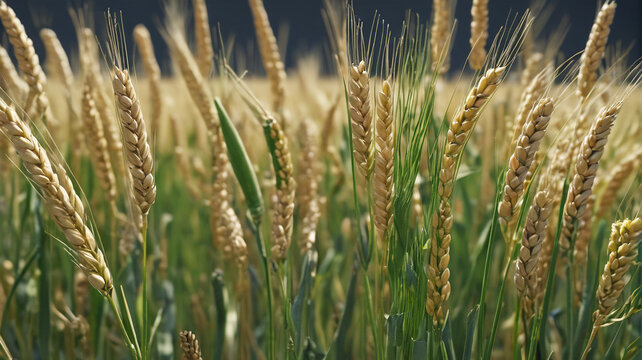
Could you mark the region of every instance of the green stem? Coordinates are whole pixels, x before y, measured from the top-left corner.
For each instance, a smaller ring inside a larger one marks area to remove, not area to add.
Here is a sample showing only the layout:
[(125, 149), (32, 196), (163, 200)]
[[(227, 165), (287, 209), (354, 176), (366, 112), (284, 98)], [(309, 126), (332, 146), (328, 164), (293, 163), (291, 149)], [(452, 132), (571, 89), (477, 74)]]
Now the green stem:
[(372, 296), (372, 291), (370, 286), (370, 282), (368, 276), (364, 274), (364, 281), (366, 289), (368, 318), (371, 326), (373, 339), (375, 344), (376, 354), (376, 359), (383, 359), (381, 347), (381, 343), (379, 340), (376, 321), (376, 316), (374, 310)]
[(294, 326), (293, 321), (291, 317), (291, 306), (289, 298), (287, 295), (284, 287), (282, 281), (285, 278), (282, 265), (280, 263), (276, 265), (279, 277), (278, 285), (279, 283), (279, 293), (281, 297), (282, 303), (283, 313), (283, 319), (287, 334), (285, 338), (286, 352), (288, 353), (288, 357), (296, 359), (297, 357), (296, 350), (296, 346), (291, 346), (295, 340), (296, 336), (294, 332)]
[[(568, 339), (574, 339), (574, 306), (573, 302), (574, 290), (574, 282), (573, 259), (573, 250), (569, 250), (569, 254), (567, 270), (567, 286), (566, 297), (567, 315)], [(571, 342), (571, 344), (568, 348), (568, 358), (573, 360), (574, 356), (574, 347)]]
[(39, 244), (38, 266), (40, 271), (39, 288), (38, 294), (39, 298), (39, 306), (38, 323), (39, 321), (38, 342), (39, 348), (42, 358), (46, 360), (50, 358), (51, 321), (50, 308), (50, 248), (47, 242), (47, 237), (43, 229), (44, 227), (39, 198), (35, 196), (33, 206), (33, 210), (35, 215), (34, 234)]
[(142, 246), (143, 250), (142, 267), (142, 272), (143, 276), (142, 283), (142, 318), (143, 322), (142, 359), (145, 360), (148, 358), (148, 343), (149, 341), (148, 336), (149, 332), (148, 325), (148, 309), (147, 286), (147, 228), (148, 224), (146, 215), (143, 216), (142, 237)]
[(268, 350), (267, 351), (267, 360), (273, 360), (275, 357), (274, 330), (273, 307), (273, 296), (271, 288), (270, 272), (269, 269), (265, 246), (260, 230), (260, 224), (255, 224), (256, 239), (263, 268), (264, 271), (267, 295), (267, 310), (268, 318), (267, 341)]
[(122, 335), (126, 342), (127, 346), (135, 359), (141, 359), (143, 355), (137, 353), (136, 349), (127, 333), (126, 329), (114, 300), (113, 295), (106, 297), (118, 321), (121, 331)]

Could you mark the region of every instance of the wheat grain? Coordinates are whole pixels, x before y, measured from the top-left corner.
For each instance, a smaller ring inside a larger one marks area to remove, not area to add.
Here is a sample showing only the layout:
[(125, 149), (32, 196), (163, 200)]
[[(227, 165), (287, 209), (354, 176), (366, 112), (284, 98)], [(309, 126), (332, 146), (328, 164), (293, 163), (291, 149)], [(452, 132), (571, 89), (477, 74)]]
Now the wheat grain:
[(352, 65), (350, 69), (350, 77), (348, 85), (349, 93), (349, 107), (352, 131), (353, 151), (356, 166), (360, 173), (364, 177), (369, 177), (373, 160), (372, 147), (372, 139), (373, 135), (372, 124), (372, 113), (370, 103), (369, 76), (365, 62), (361, 61), (358, 66)]
[(533, 203), (528, 212), (522, 235), (521, 246), (518, 258), (516, 262), (516, 268), (514, 278), (515, 285), (519, 293), (522, 303), (522, 307), (526, 320), (531, 318), (535, 310), (535, 301), (537, 300), (538, 284), (537, 268), (543, 240), (546, 230), (548, 219), (551, 213), (551, 202), (549, 196), (544, 190), (536, 194), (534, 198)]
[(122, 128), (126, 157), (132, 178), (133, 194), (135, 202), (145, 217), (156, 198), (156, 187), (153, 172), (153, 161), (147, 138), (145, 124), (137, 95), (133, 86), (128, 70), (122, 70), (114, 64), (112, 84)]
[(392, 108), (392, 98), (390, 80), (384, 80), (381, 89), (377, 94), (377, 107), (376, 134), (375, 138), (376, 146), (376, 155), (373, 181), (374, 193), (374, 218), (375, 226), (379, 232), (380, 237), (382, 240), (392, 223), (393, 171), (394, 173), (394, 142)]
[[(102, 251), (98, 248), (92, 232), (87, 226), (82, 205), (69, 180), (61, 166), (52, 163), (47, 153), (32, 133), (27, 123), (21, 120), (15, 110), (0, 100), (0, 124), (13, 144), (27, 171), (45, 199), (45, 203), (54, 221), (62, 231), (76, 253), (76, 258), (80, 266), (87, 274), (89, 283), (106, 296), (110, 296), (113, 288), (113, 281), (109, 270), (105, 262)], [(53, 168), (58, 168), (55, 174)]]
[(506, 67), (491, 68), (481, 77), (476, 85), (470, 91), (465, 101), (451, 121), (447, 135), (439, 175), (438, 194), (440, 198), (439, 205), (434, 214), (432, 220), (433, 234), (428, 269), (428, 296), (425, 310), (432, 316), (435, 324), (443, 323), (446, 312), (445, 304), (450, 296), (450, 284), (449, 280), (450, 272), (448, 268), (450, 257), (449, 253), (451, 237), (450, 232), (453, 222), (452, 211), (449, 201), (454, 187), (456, 167), (463, 148), (476, 123), (478, 113), (495, 90)]
[(282, 113), (285, 97), (285, 85), (286, 75), (285, 68), (280, 56), (277, 42), (269, 22), (268, 16), (263, 4), (263, 0), (249, 0), (250, 6), (253, 16), (255, 29), (259, 47), (264, 66), (270, 83), (273, 97), (273, 110), (280, 114)]
[(582, 143), (575, 167), (575, 174), (570, 184), (568, 191), (567, 200), (564, 209), (564, 214), (562, 226), (562, 233), (560, 239), (560, 247), (565, 254), (570, 250), (572, 237), (575, 229), (577, 220), (582, 217), (586, 209), (588, 200), (591, 195), (594, 181), (599, 161), (602, 155), (614, 122), (622, 106), (621, 101), (612, 105), (604, 107), (598, 115), (596, 122), (592, 125), (591, 129), (584, 139)]
[(541, 100), (531, 111), (523, 127), (515, 149), (509, 160), (509, 167), (506, 173), (505, 179), (504, 198), (499, 204), (498, 212), (501, 219), (506, 225), (513, 216), (518, 201), (524, 190), (524, 182), (537, 152), (542, 139), (546, 132), (554, 106), (551, 98), (546, 98)]
[(214, 51), (212, 45), (211, 33), (209, 23), (207, 7), (205, 0), (194, 0), (193, 4), (194, 16), (194, 21), (196, 44), (196, 58), (201, 75), (205, 78), (207, 78), (211, 75), (213, 64)]
[(488, 0), (473, 0), (471, 11), (472, 18), (471, 27), (471, 36), (470, 38), (471, 52), (469, 56), (469, 64), (473, 70), (479, 70), (482, 68), (486, 58), (486, 52), (485, 47), (488, 36)]
[(590, 34), (583, 53), (580, 60), (580, 67), (578, 75), (578, 95), (585, 100), (588, 96), (597, 81), (597, 70), (604, 55), (606, 45), (610, 31), (610, 27), (613, 20), (616, 7), (615, 1), (606, 0), (597, 15), (592, 27)]
[(180, 345), (183, 351), (183, 360), (202, 360), (201, 350), (196, 336), (193, 332), (185, 330), (185, 331), (180, 332)]

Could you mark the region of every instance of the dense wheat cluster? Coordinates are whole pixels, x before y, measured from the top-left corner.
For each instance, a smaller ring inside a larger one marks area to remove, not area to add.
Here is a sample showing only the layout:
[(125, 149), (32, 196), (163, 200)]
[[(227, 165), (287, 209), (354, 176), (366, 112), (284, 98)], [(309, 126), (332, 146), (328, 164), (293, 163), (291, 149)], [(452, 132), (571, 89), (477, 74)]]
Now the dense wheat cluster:
[[(608, 36), (617, 24), (616, 1), (604, 0), (575, 55), (562, 53), (563, 26), (544, 42), (538, 29), (550, 28), (547, 4), (500, 21), (507, 26), (494, 30), (493, 0), (469, 0), (470, 33), (461, 34), (453, 0), (433, 0), (428, 20), (410, 12), (405, 19), (363, 18), (348, 1), (325, 0), (321, 10), (327, 28), (326, 51), (304, 54), (290, 67), (283, 37), (263, 0), (248, 0), (249, 13), (237, 15), (254, 28), (255, 41), (249, 48), (225, 39), (205, 0), (166, 0), (154, 28), (107, 9), (69, 8), (75, 33), (57, 33), (56, 25), (30, 33), (12, 7), (14, 0), (0, 1), (0, 19), (4, 33), (0, 54), (0, 301), (0, 358), (15, 359), (435, 359), (639, 359), (642, 343), (642, 277), (638, 247), (642, 237), (642, 69), (642, 63)], [(453, 38), (463, 35), (470, 55), (464, 59), (451, 59)], [(453, 70), (453, 60), (470, 65)], [(401, 22), (399, 33), (387, 24)]]

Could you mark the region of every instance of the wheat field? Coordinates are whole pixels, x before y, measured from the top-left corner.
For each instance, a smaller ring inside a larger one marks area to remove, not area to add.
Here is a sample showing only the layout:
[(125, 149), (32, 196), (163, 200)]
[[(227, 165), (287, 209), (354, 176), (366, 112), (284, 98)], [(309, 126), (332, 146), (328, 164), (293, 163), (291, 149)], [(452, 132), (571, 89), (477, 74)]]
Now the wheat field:
[[(249, 0), (259, 69), (253, 69), (251, 52), (223, 37), (220, 29), (210, 23), (206, 0), (165, 1), (154, 32), (138, 23), (129, 34), (127, 9), (116, 11), (85, 6), (68, 9), (76, 34), (57, 34), (55, 27), (28, 33), (8, 1), (0, 0), (0, 19), (6, 40), (0, 48), (0, 350), (0, 358), (15, 359), (560, 359), (639, 359), (642, 355), (642, 277), (637, 246), (642, 238), (642, 63), (609, 36), (618, 4), (613, 0), (600, 3), (581, 54), (562, 54), (563, 27), (546, 38), (540, 29), (548, 25), (544, 2), (506, 20), (499, 32), (489, 34), (489, 0), (471, 0), (470, 34), (457, 31), (453, 0), (433, 0), (428, 20), (409, 12), (404, 20), (355, 13), (351, 2), (325, 0), (321, 11), (326, 26), (327, 56), (314, 52), (301, 55), (294, 66), (286, 68), (282, 41), (261, 0)], [(470, 39), (465, 69), (451, 67), (454, 35)], [(61, 38), (75, 38), (75, 48), (63, 48)], [(153, 48), (161, 42), (168, 47), (167, 57)], [(44, 53), (37, 53), (33, 42), (42, 42)], [(395, 33), (387, 21), (402, 24)]]

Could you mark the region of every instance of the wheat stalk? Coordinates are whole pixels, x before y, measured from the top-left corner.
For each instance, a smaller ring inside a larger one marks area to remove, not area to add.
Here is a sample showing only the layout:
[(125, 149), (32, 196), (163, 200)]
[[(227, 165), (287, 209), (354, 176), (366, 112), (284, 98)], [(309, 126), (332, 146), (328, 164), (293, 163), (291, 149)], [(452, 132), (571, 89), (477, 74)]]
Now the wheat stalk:
[(133, 197), (143, 216), (147, 215), (151, 206), (155, 202), (156, 192), (153, 170), (153, 161), (147, 138), (147, 134), (139, 100), (132, 84), (128, 69), (122, 70), (114, 63), (112, 84), (119, 116), (121, 122), (126, 156), (130, 173), (132, 177)]
[(515, 149), (509, 160), (509, 167), (506, 173), (505, 180), (504, 196), (502, 201), (499, 203), (498, 212), (503, 223), (507, 224), (513, 216), (518, 201), (524, 190), (524, 182), (537, 152), (542, 139), (546, 132), (554, 106), (551, 98), (546, 98), (539, 101), (537, 105), (533, 107), (523, 127)]
[(565, 254), (570, 250), (573, 233), (576, 227), (577, 220), (582, 217), (586, 209), (588, 200), (591, 195), (594, 181), (599, 161), (602, 155), (614, 122), (622, 106), (621, 101), (612, 105), (604, 107), (598, 115), (597, 119), (584, 139), (582, 143), (575, 167), (575, 174), (570, 184), (568, 191), (567, 200), (564, 208), (564, 212), (560, 242), (560, 247)]
[(201, 350), (196, 336), (193, 332), (185, 330), (185, 331), (180, 332), (180, 345), (183, 352), (182, 360), (202, 360)]
[(384, 80), (381, 89), (377, 94), (377, 107), (376, 134), (375, 138), (376, 146), (376, 153), (374, 175), (373, 179), (374, 195), (374, 220), (375, 226), (379, 232), (380, 237), (382, 240), (392, 223), (392, 207), (393, 185), (394, 159), (394, 134), (392, 112), (392, 98), (390, 80)]
[(82, 102), (82, 117), (84, 125), (83, 128), (87, 145), (96, 171), (96, 174), (100, 182), (101, 187), (105, 194), (107, 200), (115, 209), (116, 189), (116, 182), (112, 167), (106, 139), (104, 133), (102, 124), (99, 117), (93, 97), (93, 93), (91, 87), (86, 80), (83, 87)]
[(514, 278), (515, 286), (519, 293), (522, 304), (522, 308), (525, 315), (525, 319), (530, 319), (534, 313), (538, 289), (538, 281), (537, 270), (543, 239), (546, 233), (547, 223), (552, 211), (550, 198), (544, 190), (536, 194), (534, 198), (533, 203), (528, 212), (522, 235), (521, 246), (518, 258), (516, 262), (516, 268)]
[(431, 46), (432, 62), (433, 72), (438, 70), (441, 74), (447, 72), (449, 68), (448, 53), (448, 43), (450, 27), (450, 21), (451, 17), (449, 5), (447, 0), (433, 0), (433, 10), (431, 32), (430, 30), (431, 37), (430, 42)]
[(428, 269), (428, 296), (425, 310), (432, 316), (435, 324), (443, 323), (446, 312), (445, 304), (450, 296), (450, 284), (449, 280), (450, 272), (448, 268), (450, 257), (449, 253), (451, 237), (450, 232), (453, 221), (451, 206), (449, 202), (455, 182), (456, 169), (462, 150), (476, 123), (478, 112), (495, 90), (506, 67), (491, 68), (479, 80), (475, 87), (471, 89), (465, 101), (451, 121), (447, 135), (442, 159), (438, 185), (439, 205), (434, 214), (432, 220), (433, 234)]
[(0, 125), (13, 144), (18, 155), (23, 161), (26, 170), (30, 175), (43, 196), (45, 203), (54, 221), (62, 231), (76, 253), (76, 259), (81, 268), (86, 272), (89, 282), (106, 297), (110, 296), (113, 288), (113, 281), (102, 252), (98, 247), (92, 232), (87, 225), (82, 204), (63, 168), (51, 162), (49, 156), (33, 134), (28, 124), (20, 119), (17, 113), (3, 101), (0, 100)]
[(286, 75), (285, 68), (280, 56), (277, 42), (269, 22), (268, 16), (263, 4), (263, 0), (249, 0), (250, 7), (252, 12), (256, 34), (258, 41), (259, 48), (265, 69), (270, 83), (273, 96), (273, 108), (278, 114), (282, 113), (285, 96), (285, 85)]
[(355, 162), (360, 173), (364, 177), (369, 177), (373, 160), (372, 147), (372, 139), (373, 135), (372, 122), (372, 112), (370, 104), (369, 75), (364, 61), (361, 61), (358, 66), (352, 65), (350, 68), (350, 76), (348, 84), (349, 96), (349, 107), (352, 130), (353, 151)]
[(163, 104), (161, 85), (161, 71), (157, 62), (150, 34), (147, 28), (141, 24), (137, 24), (133, 33), (135, 42), (140, 52), (143, 61), (143, 65), (149, 82), (150, 93), (151, 97), (151, 113), (150, 130), (152, 134), (156, 134), (161, 119)]
[(588, 96), (597, 81), (597, 71), (605, 52), (605, 48), (610, 30), (610, 26), (614, 18), (615, 10), (617, 5), (614, 1), (606, 0), (597, 15), (592, 27), (590, 34), (583, 53), (580, 60), (581, 64), (577, 78), (578, 82), (578, 94), (584, 101)]
[(199, 69), (201, 74), (204, 78), (208, 78), (212, 73), (214, 52), (212, 44), (211, 32), (209, 24), (208, 13), (205, 0), (194, 0), (193, 4), (194, 16), (194, 26), (196, 42), (196, 57)]
[(473, 0), (471, 11), (472, 18), (471, 27), (471, 36), (470, 38), (471, 52), (469, 56), (469, 64), (473, 70), (481, 70), (486, 58), (486, 52), (485, 47), (488, 36), (488, 0)]

